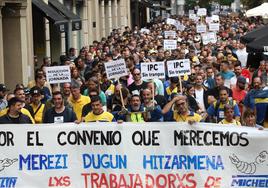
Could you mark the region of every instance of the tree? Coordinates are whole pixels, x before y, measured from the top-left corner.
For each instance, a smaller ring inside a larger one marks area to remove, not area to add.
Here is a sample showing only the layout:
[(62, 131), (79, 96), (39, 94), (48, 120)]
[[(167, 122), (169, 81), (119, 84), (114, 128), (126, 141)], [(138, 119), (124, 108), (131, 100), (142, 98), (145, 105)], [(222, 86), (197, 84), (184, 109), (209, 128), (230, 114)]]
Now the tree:
[(217, 2), (221, 5), (229, 5), (230, 6), (232, 2), (233, 4), (234, 0), (218, 0), (215, 2)]
[(260, 5), (265, 1), (262, 0), (241, 0), (241, 2), (244, 6), (245, 7), (248, 9), (250, 9)]

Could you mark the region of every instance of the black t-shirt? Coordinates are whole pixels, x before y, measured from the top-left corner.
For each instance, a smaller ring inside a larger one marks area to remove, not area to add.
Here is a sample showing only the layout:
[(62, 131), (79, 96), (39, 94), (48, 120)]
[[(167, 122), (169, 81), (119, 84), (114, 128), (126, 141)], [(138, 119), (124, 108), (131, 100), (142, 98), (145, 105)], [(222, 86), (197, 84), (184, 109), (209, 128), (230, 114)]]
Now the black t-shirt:
[(43, 119), (43, 123), (57, 123), (74, 122), (76, 120), (77, 120), (76, 114), (73, 111), (73, 110), (67, 107), (65, 107), (64, 111), (60, 113), (58, 113), (56, 112), (54, 107), (49, 109), (45, 112)]
[(128, 86), (129, 91), (132, 95), (135, 94), (140, 94), (140, 92), (142, 89), (146, 89), (147, 87), (147, 82), (143, 81), (141, 85), (136, 85), (134, 81), (129, 87)]
[(11, 117), (7, 114), (5, 115), (0, 117), (0, 124), (32, 124), (32, 123), (31, 119), (27, 116), (21, 113), (20, 113), (18, 117), (16, 118)]

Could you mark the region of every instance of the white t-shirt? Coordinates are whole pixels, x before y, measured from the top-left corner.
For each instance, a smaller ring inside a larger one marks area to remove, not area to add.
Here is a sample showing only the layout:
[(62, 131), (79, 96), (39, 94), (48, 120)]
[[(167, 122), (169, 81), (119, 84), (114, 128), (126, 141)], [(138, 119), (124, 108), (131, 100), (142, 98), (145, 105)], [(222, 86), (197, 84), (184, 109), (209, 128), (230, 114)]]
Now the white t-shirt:
[(202, 111), (205, 111), (204, 98), (203, 99), (204, 93), (204, 89), (199, 90), (195, 89), (196, 100), (200, 107)]
[(246, 66), (248, 55), (247, 51), (246, 53), (246, 48), (242, 49), (237, 49), (236, 54), (238, 58), (238, 59), (241, 63), (242, 68), (243, 67), (247, 67)]

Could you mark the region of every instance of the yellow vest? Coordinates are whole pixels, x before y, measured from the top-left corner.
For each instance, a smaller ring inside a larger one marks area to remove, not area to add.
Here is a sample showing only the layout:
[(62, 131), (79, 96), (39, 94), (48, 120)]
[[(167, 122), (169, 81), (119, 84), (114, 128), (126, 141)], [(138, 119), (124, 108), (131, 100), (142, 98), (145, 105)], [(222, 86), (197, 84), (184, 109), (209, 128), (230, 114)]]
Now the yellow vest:
[(45, 105), (43, 104), (41, 104), (41, 106), (38, 110), (39, 105), (35, 106), (37, 105), (31, 104), (32, 109), (33, 107), (34, 115), (34, 119), (36, 123), (42, 123), (43, 113)]

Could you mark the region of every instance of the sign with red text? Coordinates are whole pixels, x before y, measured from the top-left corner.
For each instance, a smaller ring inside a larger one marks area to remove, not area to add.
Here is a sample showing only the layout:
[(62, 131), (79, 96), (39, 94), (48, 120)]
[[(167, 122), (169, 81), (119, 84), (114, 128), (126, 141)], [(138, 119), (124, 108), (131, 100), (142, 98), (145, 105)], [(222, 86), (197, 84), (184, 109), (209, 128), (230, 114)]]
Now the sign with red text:
[(1, 125), (0, 138), (0, 187), (33, 188), (62, 187), (77, 188), (99, 188), (103, 187), (110, 188), (120, 187), (129, 188), (144, 187), (142, 188), (166, 187), (212, 188), (219, 187), (225, 188), (250, 187), (267, 187), (268, 177), (267, 167), (268, 163), (268, 131), (248, 127), (228, 125), (207, 124), (203, 123), (192, 125), (176, 122), (162, 122), (124, 123), (120, 124), (100, 122), (92, 123), (79, 124), (44, 124), (39, 126), (27, 125)]

